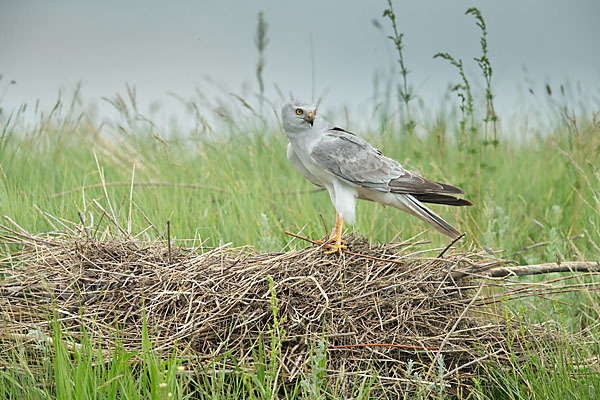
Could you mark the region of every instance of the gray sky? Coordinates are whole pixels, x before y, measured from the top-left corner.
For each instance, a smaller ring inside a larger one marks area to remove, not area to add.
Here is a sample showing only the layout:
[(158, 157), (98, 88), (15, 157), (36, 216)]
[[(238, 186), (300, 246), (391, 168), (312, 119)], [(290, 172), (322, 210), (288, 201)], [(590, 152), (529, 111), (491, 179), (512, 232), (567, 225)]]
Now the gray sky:
[[(273, 83), (301, 98), (310, 99), (312, 85), (310, 37), (314, 47), (316, 95), (325, 94), (325, 106), (346, 104), (354, 108), (371, 102), (374, 71), (388, 71), (397, 58), (391, 43), (371, 22), (377, 18), (388, 33), (390, 24), (380, 16), (387, 2), (358, 0), (298, 1), (265, 0), (255, 1), (130, 1), (0, 0), (0, 72), (4, 77), (0, 84), (1, 104), (5, 110), (40, 99), (43, 106), (51, 107), (60, 89), (67, 92), (82, 80), (84, 100), (102, 105), (100, 98), (124, 92), (125, 83), (135, 85), (142, 108), (153, 101), (162, 102), (165, 114), (180, 108), (166, 93), (173, 92), (185, 98), (192, 97), (196, 87), (210, 95), (214, 91), (203, 77), (208, 76), (235, 92), (248, 94), (256, 90), (255, 69), (257, 56), (253, 41), (258, 11), (262, 10), (269, 25), (264, 75), (268, 96), (276, 101)], [(531, 78), (540, 88), (547, 81), (555, 85), (565, 82), (580, 83), (583, 88), (597, 96), (600, 80), (600, 0), (530, 0), (476, 1), (423, 0), (419, 1), (394, 1), (400, 31), (404, 33), (406, 64), (411, 71), (409, 81), (425, 104), (439, 104), (449, 82), (457, 81), (456, 71), (446, 62), (432, 58), (436, 52), (444, 51), (465, 59), (469, 71), (476, 75), (477, 70), (472, 58), (479, 55), (479, 33), (472, 16), (465, 16), (464, 11), (473, 4), (481, 10), (488, 26), (490, 51), (498, 107), (508, 113), (526, 94), (527, 85), (518, 91), (518, 83)], [(10, 79), (17, 82), (7, 87)]]

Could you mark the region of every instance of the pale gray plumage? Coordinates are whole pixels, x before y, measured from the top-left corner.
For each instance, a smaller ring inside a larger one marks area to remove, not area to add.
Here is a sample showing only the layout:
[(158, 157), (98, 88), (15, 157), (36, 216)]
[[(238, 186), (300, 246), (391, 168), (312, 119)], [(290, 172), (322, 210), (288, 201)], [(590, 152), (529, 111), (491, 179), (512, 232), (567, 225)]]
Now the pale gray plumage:
[(349, 223), (353, 224), (355, 217), (355, 198), (374, 201), (384, 205), (389, 205), (411, 214), (427, 222), (439, 231), (452, 238), (458, 237), (460, 233), (440, 217), (424, 206), (421, 202), (454, 205), (472, 205), (469, 201), (452, 196), (464, 192), (459, 188), (429, 180), (403, 168), (398, 162), (385, 156), (377, 149), (360, 137), (332, 125), (316, 115), (316, 107), (298, 102), (293, 102), (282, 106), (282, 120), (283, 128), (290, 142), (287, 149), (288, 159), (302, 175), (316, 185), (327, 188), (336, 211)]

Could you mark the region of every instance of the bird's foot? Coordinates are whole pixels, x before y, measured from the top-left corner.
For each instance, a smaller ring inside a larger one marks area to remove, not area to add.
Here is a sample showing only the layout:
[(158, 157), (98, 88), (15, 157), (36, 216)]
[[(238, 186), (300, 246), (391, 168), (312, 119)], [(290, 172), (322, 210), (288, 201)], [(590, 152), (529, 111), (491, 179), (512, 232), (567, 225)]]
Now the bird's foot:
[(336, 224), (331, 236), (327, 237), (325, 241), (320, 241), (325, 249), (325, 255), (337, 253), (341, 255), (343, 250), (347, 250), (346, 241), (342, 239), (342, 230), (344, 219), (340, 217), (338, 213), (336, 213)]
[(343, 250), (347, 250), (346, 241), (340, 238), (336, 238), (334, 237), (329, 239), (329, 241), (325, 243), (325, 250), (324, 254), (328, 255), (337, 253), (341, 255)]

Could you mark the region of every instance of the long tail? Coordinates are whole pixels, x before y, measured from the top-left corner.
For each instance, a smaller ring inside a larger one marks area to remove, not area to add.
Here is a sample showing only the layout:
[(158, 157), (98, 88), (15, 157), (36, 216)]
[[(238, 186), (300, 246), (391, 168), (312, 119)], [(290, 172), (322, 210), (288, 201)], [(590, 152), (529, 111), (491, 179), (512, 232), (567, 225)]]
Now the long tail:
[(397, 204), (390, 204), (393, 206), (401, 210), (409, 213), (428, 223), (437, 230), (450, 238), (455, 239), (462, 234), (439, 216), (417, 200), (416, 198), (409, 194), (399, 194), (396, 196)]

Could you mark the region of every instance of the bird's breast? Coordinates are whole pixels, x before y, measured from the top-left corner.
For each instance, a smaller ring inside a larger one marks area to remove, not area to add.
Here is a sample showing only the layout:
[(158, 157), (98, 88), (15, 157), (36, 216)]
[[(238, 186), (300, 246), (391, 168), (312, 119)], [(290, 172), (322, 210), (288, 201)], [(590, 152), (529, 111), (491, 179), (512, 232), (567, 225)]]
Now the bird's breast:
[[(307, 146), (303, 145), (298, 145), (290, 142), (292, 150), (298, 163), (303, 167), (310, 177), (306, 176), (303, 172), (302, 169), (295, 165), (298, 171), (314, 183), (320, 184), (322, 186), (326, 186), (330, 185), (335, 177), (334, 175), (315, 162), (310, 155)], [(293, 164), (295, 164), (291, 159)]]

